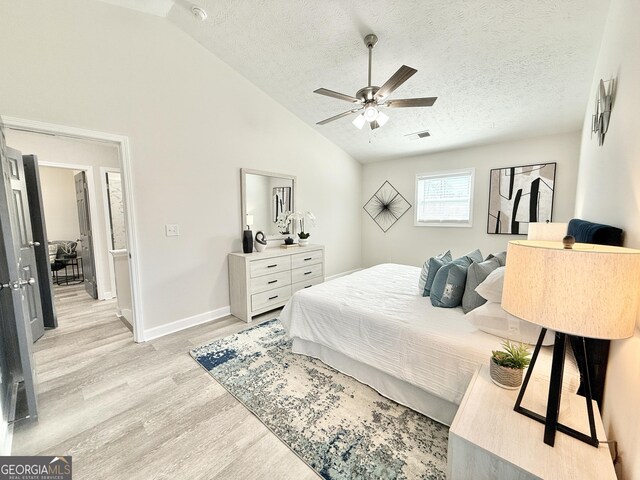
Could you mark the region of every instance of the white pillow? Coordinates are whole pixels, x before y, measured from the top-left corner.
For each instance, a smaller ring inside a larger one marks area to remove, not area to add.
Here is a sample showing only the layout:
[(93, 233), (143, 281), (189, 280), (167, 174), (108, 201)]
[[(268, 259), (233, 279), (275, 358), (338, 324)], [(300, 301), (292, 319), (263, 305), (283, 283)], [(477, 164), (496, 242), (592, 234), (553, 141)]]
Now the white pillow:
[[(484, 332), (514, 341), (534, 345), (536, 344), (542, 327), (521, 319), (510, 314), (502, 308), (500, 304), (496, 303), (488, 302), (466, 314), (465, 317), (469, 322)], [(553, 345), (555, 336), (555, 332), (548, 329), (543, 341), (543, 345)]]
[(490, 302), (501, 304), (505, 270), (506, 267), (502, 266), (492, 271), (483, 282), (478, 285), (475, 290), (478, 294)]

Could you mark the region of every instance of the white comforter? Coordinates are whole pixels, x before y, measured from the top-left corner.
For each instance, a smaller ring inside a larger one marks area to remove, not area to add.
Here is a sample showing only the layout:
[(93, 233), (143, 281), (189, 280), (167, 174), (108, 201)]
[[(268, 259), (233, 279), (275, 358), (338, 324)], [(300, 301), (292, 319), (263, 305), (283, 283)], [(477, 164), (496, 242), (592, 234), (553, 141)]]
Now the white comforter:
[[(501, 348), (502, 339), (478, 330), (466, 320), (461, 308), (450, 309), (433, 307), (429, 298), (418, 295), (419, 268), (393, 264), (382, 264), (295, 293), (282, 311), (280, 319), (290, 338), (296, 337), (323, 345), (356, 360), (423, 389), (448, 401), (459, 404), (477, 366), (487, 363), (492, 350)], [(548, 377), (551, 361), (551, 347), (543, 347), (534, 371)], [(575, 391), (579, 384), (579, 376), (574, 361), (568, 361), (565, 368), (565, 386)]]

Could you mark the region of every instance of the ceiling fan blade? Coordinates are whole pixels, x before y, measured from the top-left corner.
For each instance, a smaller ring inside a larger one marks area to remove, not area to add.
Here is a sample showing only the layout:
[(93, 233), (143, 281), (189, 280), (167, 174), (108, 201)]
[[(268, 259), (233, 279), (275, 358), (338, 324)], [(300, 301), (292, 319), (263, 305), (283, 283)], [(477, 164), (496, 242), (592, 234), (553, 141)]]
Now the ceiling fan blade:
[(388, 96), (405, 82), (413, 75), (418, 71), (414, 68), (403, 65), (389, 78), (377, 92), (374, 97), (377, 100), (384, 97)]
[(384, 103), (383, 105), (390, 108), (413, 107), (429, 107), (433, 105), (437, 99), (437, 97), (426, 97), (422, 98), (418, 98), (402, 99), (390, 100)]
[(330, 90), (323, 88), (318, 89), (313, 92), (315, 93), (343, 100), (354, 103), (360, 103), (360, 100), (352, 96), (351, 96)]
[(359, 109), (353, 109), (339, 114), (321, 121), (316, 123), (318, 124), (316, 125), (323, 125), (328, 123), (346, 116), (356, 112), (361, 109), (357, 108)]
[(379, 123), (375, 120), (371, 122), (370, 121), (370, 126), (371, 130), (373, 130), (380, 127)]

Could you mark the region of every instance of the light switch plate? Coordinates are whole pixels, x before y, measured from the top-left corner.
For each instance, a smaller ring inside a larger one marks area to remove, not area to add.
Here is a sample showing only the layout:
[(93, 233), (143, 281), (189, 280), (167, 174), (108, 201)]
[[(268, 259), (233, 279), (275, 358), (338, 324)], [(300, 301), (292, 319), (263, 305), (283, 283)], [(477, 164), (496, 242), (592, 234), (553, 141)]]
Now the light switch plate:
[(175, 224), (166, 224), (165, 227), (166, 235), (167, 237), (172, 236), (179, 236), (180, 234), (179, 229), (179, 225)]

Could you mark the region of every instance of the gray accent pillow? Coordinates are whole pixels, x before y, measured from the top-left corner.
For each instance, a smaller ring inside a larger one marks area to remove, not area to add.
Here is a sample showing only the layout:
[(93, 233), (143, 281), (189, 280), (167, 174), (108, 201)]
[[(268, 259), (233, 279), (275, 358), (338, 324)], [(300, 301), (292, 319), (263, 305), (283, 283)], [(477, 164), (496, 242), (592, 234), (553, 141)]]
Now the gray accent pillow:
[(505, 266), (506, 264), (506, 259), (507, 253), (508, 252), (505, 251), (494, 254), (489, 254), (486, 259), (487, 260), (493, 259), (497, 259), (500, 264), (500, 266)]
[(434, 257), (432, 257), (426, 261), (424, 263), (421, 271), (418, 288), (420, 295), (424, 296), (428, 296), (429, 293), (425, 294), (425, 288), (427, 281), (429, 269), (430, 262), (431, 258), (441, 259), (442, 260), (452, 261), (452, 255), (450, 250)]
[(437, 257), (432, 257), (429, 259), (429, 263), (425, 285), (423, 293), (423, 296), (429, 296), (430, 294), (433, 282), (437, 273), (440, 268), (448, 264), (452, 261), (452, 257), (449, 251), (449, 255), (446, 255), (439, 258)]
[(491, 258), (482, 262), (473, 262), (468, 268), (466, 280), (465, 289), (462, 300), (462, 307), (465, 314), (484, 304), (487, 300), (481, 296), (475, 291), (476, 287), (486, 279), (490, 273), (501, 266), (499, 258), (494, 256)]
[(441, 267), (437, 272), (434, 279), (431, 290), (431, 302), (433, 306), (445, 308), (451, 308), (459, 306), (461, 304), (466, 282), (467, 271), (471, 262), (469, 256), (465, 255)]
[(470, 264), (472, 262), (481, 262), (483, 261), (483, 257), (481, 251), (477, 249), (468, 253), (463, 256), (464, 257), (468, 258), (470, 260)]

